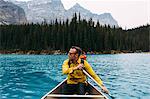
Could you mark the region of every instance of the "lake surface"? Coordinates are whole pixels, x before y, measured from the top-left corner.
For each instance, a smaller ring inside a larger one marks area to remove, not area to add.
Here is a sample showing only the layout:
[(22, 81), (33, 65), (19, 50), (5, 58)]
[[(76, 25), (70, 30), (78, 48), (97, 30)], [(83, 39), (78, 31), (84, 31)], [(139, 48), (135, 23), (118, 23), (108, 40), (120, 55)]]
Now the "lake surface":
[[(0, 98), (3, 99), (39, 99), (54, 87), (66, 77), (65, 75), (62, 75), (61, 67), (64, 60), (67, 59), (67, 55), (0, 55)], [(102, 78), (104, 83), (111, 93), (117, 99), (150, 99), (150, 54), (117, 54), (113, 55), (107, 54), (109, 55), (88, 55), (87, 58), (88, 61), (91, 65), (97, 74)], [(98, 87), (95, 83), (91, 81), (96, 87)]]

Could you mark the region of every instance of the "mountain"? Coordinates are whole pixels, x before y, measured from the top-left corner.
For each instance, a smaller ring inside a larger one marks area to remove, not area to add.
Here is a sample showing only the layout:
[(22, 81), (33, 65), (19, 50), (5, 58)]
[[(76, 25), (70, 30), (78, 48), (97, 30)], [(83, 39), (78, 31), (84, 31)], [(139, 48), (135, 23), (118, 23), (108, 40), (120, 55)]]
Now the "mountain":
[(102, 25), (106, 24), (112, 26), (118, 26), (118, 24), (116, 20), (114, 19), (110, 13), (105, 13), (98, 15), (99, 14), (95, 14), (84, 8), (77, 3), (73, 7), (68, 10), (65, 9), (61, 1), (62, 0), (33, 0), (26, 2), (20, 2), (13, 0), (8, 0), (23, 8), (26, 14), (28, 22), (32, 22), (35, 23), (39, 22), (40, 23), (44, 21), (45, 19), (48, 23), (52, 21), (50, 20), (55, 20), (57, 18), (59, 20), (66, 20), (67, 18), (70, 19), (72, 18), (74, 13), (76, 12), (78, 14), (80, 13), (82, 19), (84, 18), (88, 20), (91, 18), (96, 22), (99, 21)]
[(44, 21), (45, 19), (48, 22), (57, 18), (60, 19), (64, 19), (64, 16), (65, 10), (62, 3), (60, 2), (62, 1), (56, 0), (31, 0), (33, 1), (23, 2), (15, 2), (15, 4), (16, 4), (24, 9), (26, 13), (27, 18), (29, 22), (38, 23), (36, 22), (40, 23)]
[(27, 19), (31, 22), (35, 22), (33, 23), (40, 22), (41, 22), (45, 20), (48, 22), (50, 22), (52, 20), (57, 19), (55, 18), (62, 19), (60, 18), (64, 19), (64, 16), (65, 10), (62, 3), (60, 2), (62, 1), (56, 0), (43, 0), (45, 1), (41, 0), (34, 0), (32, 1), (31, 1), (26, 4), (28, 4), (28, 8)]
[(20, 24), (28, 22), (27, 21), (27, 19), (26, 19), (24, 10), (18, 6), (12, 3), (3, 1), (4, 0), (0, 0), (0, 24)]
[(96, 22), (98, 21), (102, 24), (100, 25), (106, 25), (104, 24), (108, 25), (109, 24), (111, 26), (115, 26), (113, 25), (118, 26), (118, 24), (116, 20), (112, 17), (110, 13), (105, 13), (100, 15), (96, 14), (94, 14), (88, 10), (82, 7), (81, 7), (77, 2), (74, 6), (67, 11), (67, 16), (73, 15), (75, 13), (73, 12), (80, 13), (82, 19), (83, 18), (89, 20), (91, 17), (92, 19), (92, 20)]

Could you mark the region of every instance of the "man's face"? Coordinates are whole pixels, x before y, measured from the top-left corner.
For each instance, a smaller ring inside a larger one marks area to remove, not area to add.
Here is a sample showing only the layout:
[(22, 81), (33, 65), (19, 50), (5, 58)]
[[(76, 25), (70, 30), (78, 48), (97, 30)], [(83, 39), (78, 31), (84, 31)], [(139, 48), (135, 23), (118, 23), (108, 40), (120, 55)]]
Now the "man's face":
[(69, 50), (68, 56), (70, 60), (77, 60), (78, 58), (77, 50), (72, 48)]

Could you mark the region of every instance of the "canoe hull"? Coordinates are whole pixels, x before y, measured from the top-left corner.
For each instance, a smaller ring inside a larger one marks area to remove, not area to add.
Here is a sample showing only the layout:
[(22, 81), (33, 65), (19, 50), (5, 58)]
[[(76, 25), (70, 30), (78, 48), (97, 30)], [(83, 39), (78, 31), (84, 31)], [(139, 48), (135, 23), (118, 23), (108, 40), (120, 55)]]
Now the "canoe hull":
[(88, 82), (88, 86), (86, 87), (88, 87), (88, 91), (86, 93), (88, 94), (84, 95), (64, 95), (63, 90), (65, 84), (67, 80), (66, 78), (64, 81), (63, 81), (54, 88), (44, 96), (40, 99), (108, 99), (105, 95), (95, 88), (92, 84)]

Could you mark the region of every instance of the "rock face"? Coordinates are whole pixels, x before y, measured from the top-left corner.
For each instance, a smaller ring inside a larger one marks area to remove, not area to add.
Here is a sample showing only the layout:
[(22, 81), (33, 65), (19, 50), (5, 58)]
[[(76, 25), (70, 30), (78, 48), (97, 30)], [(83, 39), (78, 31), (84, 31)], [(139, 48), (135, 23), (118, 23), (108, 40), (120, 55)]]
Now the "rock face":
[(36, 22), (40, 23), (46, 20), (47, 22), (51, 22), (51, 20), (55, 20), (56, 18), (60, 20), (61, 20), (65, 19), (65, 15), (66, 11), (64, 8), (63, 4), (62, 4), (61, 0), (34, 0), (26, 2), (22, 2), (11, 0), (7, 0), (7, 1), (11, 2), (10, 1), (23, 8), (26, 14), (27, 19), (29, 23), (33, 22), (34, 23), (38, 23)]
[(48, 22), (57, 18), (58, 19), (64, 19), (64, 16), (65, 10), (62, 3), (60, 2), (62, 1), (56, 0), (35, 0), (31, 1), (27, 3), (28, 5), (27, 20), (28, 18), (29, 22), (35, 22), (33, 23), (40, 22), (41, 22), (45, 20)]
[(28, 21), (26, 19), (24, 10), (18, 6), (12, 3), (3, 1), (4, 0), (0, 0), (0, 24), (20, 24), (25, 23)]
[(95, 14), (86, 9), (82, 7), (78, 4), (76, 4), (71, 8), (69, 10), (65, 10), (65, 9), (61, 1), (62, 0), (33, 0), (26, 2), (20, 2), (13, 0), (8, 0), (23, 8), (26, 14), (28, 22), (39, 23), (40, 23), (46, 20), (48, 23), (52, 21), (50, 20), (55, 20), (57, 18), (58, 20), (62, 20), (71, 19), (74, 13), (76, 12), (77, 14), (80, 13), (82, 19), (84, 18), (88, 20), (91, 18), (96, 22), (99, 21), (101, 25), (105, 25), (104, 24), (112, 26), (118, 26), (118, 24), (116, 20), (112, 17), (110, 13), (106, 13), (98, 15), (99, 14)]

